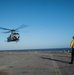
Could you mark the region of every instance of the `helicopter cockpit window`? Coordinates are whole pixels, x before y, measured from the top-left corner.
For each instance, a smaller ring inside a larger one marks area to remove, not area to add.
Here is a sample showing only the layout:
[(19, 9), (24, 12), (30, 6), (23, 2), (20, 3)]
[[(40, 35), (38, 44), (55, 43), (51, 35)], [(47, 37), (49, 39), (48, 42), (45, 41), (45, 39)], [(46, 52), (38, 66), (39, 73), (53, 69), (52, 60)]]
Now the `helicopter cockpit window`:
[(20, 35), (18, 33), (14, 33), (14, 35)]

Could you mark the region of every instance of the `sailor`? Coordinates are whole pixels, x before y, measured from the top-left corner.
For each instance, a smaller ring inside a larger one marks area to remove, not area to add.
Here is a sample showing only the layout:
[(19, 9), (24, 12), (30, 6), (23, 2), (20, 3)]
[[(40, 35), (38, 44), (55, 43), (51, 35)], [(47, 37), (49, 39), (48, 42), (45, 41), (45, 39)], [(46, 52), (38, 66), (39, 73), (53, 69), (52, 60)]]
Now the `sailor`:
[(73, 39), (70, 44), (71, 48), (72, 46), (71, 56), (71, 60), (70, 64), (73, 64), (74, 54), (74, 36), (72, 37)]

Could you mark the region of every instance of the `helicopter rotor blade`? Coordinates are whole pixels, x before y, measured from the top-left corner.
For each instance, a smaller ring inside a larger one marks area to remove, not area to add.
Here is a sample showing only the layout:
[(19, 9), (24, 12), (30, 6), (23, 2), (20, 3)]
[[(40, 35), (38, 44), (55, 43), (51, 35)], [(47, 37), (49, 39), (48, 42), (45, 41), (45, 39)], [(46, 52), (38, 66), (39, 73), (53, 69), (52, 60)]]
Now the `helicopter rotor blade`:
[(10, 33), (11, 31), (12, 30), (5, 32), (1, 32), (4, 33)]
[(24, 27), (28, 27), (30, 25), (21, 25), (21, 26), (15, 29), (9, 29), (1, 27), (0, 28), (0, 29), (4, 30), (8, 30), (7, 32), (3, 32), (5, 33), (16, 32), (14, 31), (18, 32), (18, 30), (24, 28)]
[(12, 29), (8, 29), (6, 28), (0, 27), (0, 29), (6, 30), (10, 30)]
[(15, 32), (20, 32), (17, 30), (10, 30), (6, 32), (2, 32), (4, 33), (8, 33), (13, 32), (17, 31)]
[(15, 30), (21, 29), (25, 27), (28, 27), (28, 25), (22, 25), (16, 29)]

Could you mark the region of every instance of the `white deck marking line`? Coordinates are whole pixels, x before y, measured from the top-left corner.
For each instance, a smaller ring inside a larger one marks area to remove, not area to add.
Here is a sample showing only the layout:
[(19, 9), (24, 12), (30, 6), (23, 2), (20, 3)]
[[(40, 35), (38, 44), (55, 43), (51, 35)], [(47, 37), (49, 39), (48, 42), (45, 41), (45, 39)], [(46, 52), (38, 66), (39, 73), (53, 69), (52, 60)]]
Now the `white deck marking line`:
[[(60, 71), (58, 66), (56, 62), (57, 61), (52, 61), (55, 71), (55, 75), (62, 75), (61, 71)], [(53, 55), (51, 54), (50, 53), (51, 59), (54, 59)]]

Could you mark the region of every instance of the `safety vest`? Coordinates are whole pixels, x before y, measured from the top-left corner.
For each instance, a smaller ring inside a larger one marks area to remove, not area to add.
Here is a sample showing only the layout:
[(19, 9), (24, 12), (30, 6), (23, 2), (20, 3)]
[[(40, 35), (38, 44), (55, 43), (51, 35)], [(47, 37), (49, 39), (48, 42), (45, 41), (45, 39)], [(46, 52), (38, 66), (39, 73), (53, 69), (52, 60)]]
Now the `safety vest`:
[(74, 48), (74, 40), (72, 40), (70, 44), (71, 47)]

